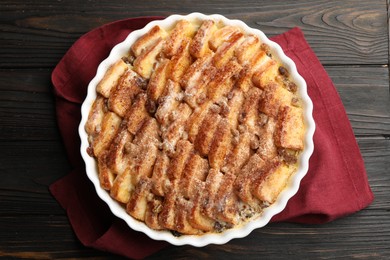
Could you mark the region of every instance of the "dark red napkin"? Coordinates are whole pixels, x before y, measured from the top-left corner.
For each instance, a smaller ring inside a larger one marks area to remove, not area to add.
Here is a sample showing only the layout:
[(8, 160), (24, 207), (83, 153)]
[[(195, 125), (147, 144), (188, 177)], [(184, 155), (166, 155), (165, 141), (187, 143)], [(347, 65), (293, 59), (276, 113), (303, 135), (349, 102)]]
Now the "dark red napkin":
[[(51, 185), (50, 190), (53, 195), (66, 210), (71, 224), (77, 236), (83, 245), (133, 258), (143, 258), (165, 247), (168, 243), (151, 240), (142, 233), (133, 231), (121, 220), (113, 216), (104, 202), (99, 199), (85, 172), (79, 149), (80, 142), (77, 130), (80, 119), (80, 107), (85, 97), (88, 84), (93, 77), (100, 62), (107, 57), (112, 47), (123, 40), (133, 30), (141, 28), (150, 21), (161, 17), (144, 17), (123, 20), (102, 26), (82, 36), (70, 49), (51, 74), (55, 92), (58, 123), (70, 161), (75, 170)], [(316, 124), (314, 139), (315, 149), (310, 161), (309, 171), (302, 181), (299, 191), (288, 203), (284, 211), (274, 217), (271, 221), (284, 221), (315, 224), (328, 222), (363, 209), (373, 201), (373, 195), (369, 186), (363, 161), (349, 121), (339, 96), (331, 80), (305, 39), (303, 34), (299, 28), (295, 28), (271, 39), (281, 45), (287, 55), (294, 60), (300, 73), (306, 80), (309, 94), (314, 104), (314, 117)]]

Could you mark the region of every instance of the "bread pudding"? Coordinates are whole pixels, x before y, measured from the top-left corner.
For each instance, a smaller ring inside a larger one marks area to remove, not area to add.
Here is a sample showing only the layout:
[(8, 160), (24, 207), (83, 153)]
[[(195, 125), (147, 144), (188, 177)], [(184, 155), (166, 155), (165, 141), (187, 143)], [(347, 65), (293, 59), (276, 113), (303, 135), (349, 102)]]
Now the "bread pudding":
[(96, 87), (96, 97), (90, 110), (85, 126), (89, 144), (86, 152), (97, 161), (99, 185), (126, 209), (128, 214), (155, 230), (170, 230), (175, 236), (217, 233), (234, 228), (254, 219), (275, 202), (288, 183), (289, 179), (297, 170), (299, 156), (305, 145), (305, 126), (303, 108), (297, 85), (290, 76), (290, 72), (266, 44), (257, 35), (246, 32), (238, 26), (228, 25), (213, 19), (198, 20), (180, 19), (170, 29), (155, 25), (128, 47), (128, 53), (109, 67)]

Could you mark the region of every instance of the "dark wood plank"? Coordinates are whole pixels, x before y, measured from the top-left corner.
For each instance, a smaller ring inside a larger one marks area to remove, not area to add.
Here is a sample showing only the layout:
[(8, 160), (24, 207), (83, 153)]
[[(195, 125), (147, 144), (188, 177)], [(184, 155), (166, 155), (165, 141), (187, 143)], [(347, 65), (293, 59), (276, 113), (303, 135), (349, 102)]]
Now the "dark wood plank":
[(1, 144), (2, 155), (0, 161), (2, 173), (1, 174), (2, 180), (0, 183), (0, 215), (7, 216), (51, 214), (62, 215), (64, 212), (57, 202), (51, 195), (48, 189), (49, 185), (69, 172), (71, 168), (67, 159), (64, 149), (59, 141), (35, 142), (33, 141), (20, 143), (12, 141), (8, 142), (3, 141)]
[(11, 5), (2, 4), (0, 11), (0, 68), (43, 67), (53, 67), (77, 38), (93, 28), (112, 21), (133, 17), (148, 15), (161, 15), (166, 16), (173, 13), (188, 13), (196, 11), (207, 13), (220, 13), (230, 18), (241, 19), (252, 27), (260, 29), (270, 36), (284, 32), (293, 27), (298, 26), (302, 28), (309, 42), (320, 59), (325, 64), (387, 64), (388, 56), (388, 40), (386, 2), (382, 0), (368, 1), (363, 0), (343, 1), (281, 1), (277, 2), (270, 0), (259, 2), (254, 0), (242, 2), (232, 1), (204, 1), (188, 2), (181, 4), (175, 1), (169, 1), (159, 2), (147, 0), (131, 4), (119, 0), (111, 1), (100, 1), (98, 5), (94, 4), (81, 3), (77, 5), (66, 4), (47, 0), (41, 0), (30, 2), (10, 1)]
[[(189, 258), (238, 259), (244, 256), (250, 259), (260, 258), (273, 259), (311, 259), (316, 258), (329, 259), (338, 258), (349, 259), (354, 258), (373, 259), (371, 258), (383, 259), (390, 256), (390, 250), (388, 246), (390, 239), (390, 222), (389, 213), (384, 210), (365, 210), (348, 217), (343, 218), (327, 224), (319, 225), (308, 225), (285, 223), (273, 223), (264, 228), (255, 230), (245, 238), (233, 240), (224, 245), (211, 245), (201, 248), (197, 248), (189, 246), (178, 247), (170, 246), (150, 257), (150, 259)], [(21, 216), (17, 218), (0, 217), (0, 229), (4, 235), (0, 236), (0, 244), (6, 247), (6, 251), (2, 251), (0, 256), (17, 256), (22, 251), (28, 258), (51, 259), (61, 257), (84, 257), (101, 256), (114, 257), (102, 252), (82, 247), (74, 236), (68, 225), (68, 221), (64, 216)], [(42, 232), (35, 232), (38, 228)]]
[[(236, 259), (242, 259), (243, 256), (250, 259), (333, 259), (337, 258), (344, 259), (360, 258), (365, 259), (371, 259), (375, 257), (379, 259), (386, 259), (390, 254), (390, 250), (387, 244), (390, 240), (388, 228), (382, 231), (380, 236), (371, 231), (381, 228), (382, 224), (374, 223), (373, 218), (365, 216), (364, 212), (360, 212), (353, 217), (346, 218), (327, 224), (315, 226), (281, 223), (272, 224), (262, 229), (256, 230), (244, 239), (232, 240), (228, 244), (220, 246), (210, 245), (204, 248), (195, 248), (187, 246), (183, 247), (170, 247), (150, 257), (150, 259), (159, 259), (159, 257), (174, 258), (183, 258), (191, 256), (197, 256), (201, 258)], [(387, 215), (374, 217), (379, 221), (389, 224), (389, 219)]]
[[(53, 214), (60, 215), (64, 213), (58, 204), (48, 192), (48, 186), (54, 181), (68, 173), (70, 167), (65, 153), (60, 145), (54, 142), (49, 142), (38, 144), (35, 142), (25, 142), (21, 145), (14, 142), (2, 142), (2, 148), (4, 152), (0, 161), (2, 168), (2, 181), (0, 184), (0, 215), (7, 216), (46, 214)], [(383, 174), (383, 169), (390, 169), (390, 140), (385, 138), (369, 138), (358, 138), (358, 143), (366, 166), (369, 182), (376, 198), (370, 209), (377, 209), (390, 208), (390, 195), (387, 190), (390, 190), (390, 176)]]
[(386, 209), (390, 218), (390, 193), (388, 192), (390, 189), (390, 175), (386, 173), (388, 173), (390, 169), (390, 138), (374, 137), (375, 138), (367, 137), (360, 138), (356, 138), (365, 164), (365, 165), (370, 186), (374, 194), (375, 198), (374, 202), (370, 205), (369, 209), (381, 210)]
[(2, 79), (0, 82), (0, 113), (1, 131), (0, 140), (25, 140), (59, 140), (57, 128), (53, 92), (50, 81), (50, 77), (51, 71), (47, 69), (44, 70), (38, 69), (32, 70), (0, 70), (0, 76)]
[[(0, 82), (0, 119), (2, 123), (2, 133), (0, 139), (11, 140), (49, 140), (58, 140), (59, 136), (57, 130), (55, 110), (54, 102), (54, 98), (50, 81), (51, 69), (11, 70), (3, 70), (0, 70), (1, 81)], [(387, 68), (383, 67), (335, 67), (325, 66), (336, 87), (339, 92), (356, 135), (361, 136), (385, 135), (390, 133), (390, 97), (388, 89), (388, 84), (389, 80)]]
[(332, 80), (340, 96), (345, 107), (349, 118), (354, 130), (356, 136), (379, 135), (388, 136), (390, 133), (390, 104), (389, 81), (389, 74), (387, 66), (381, 67), (366, 67), (356, 66), (352, 67), (338, 66), (335, 67), (327, 66), (325, 68)]
[(61, 140), (57, 128), (53, 91), (50, 79), (51, 70), (45, 69), (35, 69), (31, 70), (0, 70), (0, 76), (2, 79), (0, 82), (0, 111), (1, 131), (0, 140), (14, 141), (21, 140), (25, 141), (30, 140)]
[(34, 215), (20, 215), (18, 218), (5, 216), (0, 216), (0, 228), (1, 232), (0, 241), (0, 258), (15, 259), (44, 259), (81, 258), (104, 259), (124, 259), (111, 254), (85, 247), (78, 241), (70, 226), (66, 217), (47, 214), (41, 214), (40, 216)]

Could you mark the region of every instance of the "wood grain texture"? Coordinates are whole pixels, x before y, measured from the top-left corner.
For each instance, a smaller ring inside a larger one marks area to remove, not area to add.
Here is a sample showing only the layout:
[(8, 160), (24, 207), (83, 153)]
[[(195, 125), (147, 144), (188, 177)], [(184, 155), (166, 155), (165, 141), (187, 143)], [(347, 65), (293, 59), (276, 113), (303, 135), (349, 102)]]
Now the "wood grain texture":
[(1, 103), (0, 110), (0, 122), (2, 122), (2, 128), (0, 140), (12, 141), (43, 140), (49, 139), (59, 141), (60, 136), (57, 129), (53, 91), (50, 79), (51, 70), (45, 69), (36, 69), (32, 70), (0, 70), (0, 99)]
[[(19, 138), (22, 136), (25, 138), (36, 138), (54, 136), (58, 139), (56, 128), (55, 115), (55, 108), (53, 104), (53, 96), (50, 79), (51, 69), (8, 70), (4, 69), (0, 71), (1, 82), (0, 80), (0, 98), (2, 105), (0, 109), (0, 119), (6, 129), (0, 138)], [(390, 95), (388, 89), (389, 76), (387, 67), (377, 66), (364, 67), (360, 66), (349, 67), (343, 66), (325, 66), (326, 69), (340, 95), (352, 125), (357, 136), (368, 135), (372, 136), (379, 135), (388, 135), (390, 132)], [(13, 115), (18, 113), (18, 119)]]
[[(363, 211), (356, 214), (352, 220), (348, 217), (329, 224), (321, 225), (320, 228), (307, 225), (303, 225), (284, 223), (274, 223), (262, 229), (256, 230), (244, 239), (234, 240), (230, 242), (226, 245), (220, 246), (211, 245), (204, 248), (195, 248), (187, 246), (183, 247), (170, 247), (152, 256), (148, 259), (159, 259), (159, 257), (170, 258), (168, 257), (181, 258), (191, 257), (193, 256), (201, 258), (236, 259), (242, 259), (243, 256), (250, 259), (256, 259), (260, 258), (269, 259), (333, 259), (337, 258), (344, 259), (360, 258), (367, 259), (371, 259), (375, 257), (379, 259), (385, 259), (389, 254), (386, 243), (386, 235), (380, 238), (370, 231), (379, 228), (381, 224), (375, 224), (370, 221), (370, 217), (364, 216)], [(384, 222), (390, 224), (386, 216), (378, 217), (378, 221)], [(389, 230), (383, 230), (383, 234), (388, 234)], [(387, 235), (387, 242), (390, 238)], [(359, 226), (363, 228), (356, 229)], [(348, 234), (345, 230), (349, 230)]]
[(69, 225), (67, 217), (49, 214), (33, 215), (22, 215), (17, 218), (4, 216), (0, 216), (1, 231), (0, 246), (0, 258), (25, 259), (47, 259), (72, 258), (121, 259), (110, 254), (83, 247), (80, 242), (76, 239), (74, 234)]
[(389, 74), (387, 66), (379, 67), (367, 67), (357, 66), (351, 67), (339, 66), (335, 67), (329, 66), (325, 67), (335, 86), (338, 91), (344, 105), (349, 118), (354, 130), (355, 135), (359, 136), (376, 135), (388, 136), (390, 133), (390, 105), (389, 82)]
[(84, 247), (73, 233), (65, 212), (50, 194), (48, 185), (71, 170), (56, 123), (55, 106), (50, 77), (53, 68), (74, 42), (82, 35), (92, 29), (109, 22), (126, 18), (147, 15), (165, 15), (197, 11), (208, 13), (217, 13), (242, 20), (252, 27), (261, 29), (269, 36), (276, 35), (296, 26), (301, 27), (309, 43), (324, 65), (342, 100), (351, 123), (366, 166), (368, 179), (375, 196), (374, 202), (365, 210), (324, 225), (306, 225), (287, 223), (273, 223), (264, 228), (256, 230), (246, 238), (234, 240), (222, 246), (210, 245), (200, 249), (188, 246), (167, 248), (150, 257), (150, 259), (210, 258), (215, 259), (261, 259), (390, 259), (390, 251), (390, 117), (388, 0), (312, 1), (249, 0), (244, 2), (230, 1), (149, 1), (83, 1), (11, 0), (0, 2), (0, 226), (0, 258), (35, 259), (55, 259), (60, 258), (123, 259), (118, 256)]
[(59, 1), (40, 0), (38, 1), (12, 1), (8, 4), (2, 2), (0, 12), (0, 68), (31, 67), (50, 67), (57, 63), (74, 41), (87, 31), (109, 22), (127, 18), (148, 15), (160, 15), (165, 16), (175, 13), (184, 14), (196, 11), (207, 13), (219, 13), (228, 17), (242, 20), (252, 27), (263, 30), (268, 36), (276, 35), (296, 26), (301, 27), (313, 49), (324, 64), (387, 64), (388, 55), (387, 20), (386, 2), (382, 0), (368, 1), (361, 0), (345, 1), (276, 1), (268, 0), (260, 2), (251, 0), (243, 2), (229, 1), (199, 1), (195, 2), (185, 1), (180, 4), (175, 1), (165, 1), (158, 4), (149, 0), (145, 1), (127, 2), (116, 0), (74, 4), (65, 4)]

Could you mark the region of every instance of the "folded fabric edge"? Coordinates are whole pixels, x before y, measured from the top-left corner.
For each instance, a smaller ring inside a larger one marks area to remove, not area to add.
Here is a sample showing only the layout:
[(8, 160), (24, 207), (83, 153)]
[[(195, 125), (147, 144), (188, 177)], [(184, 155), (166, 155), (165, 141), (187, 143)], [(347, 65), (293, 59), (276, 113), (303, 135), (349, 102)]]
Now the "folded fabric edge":
[[(88, 231), (96, 230), (91, 225), (89, 221), (82, 221), (79, 215), (86, 215), (81, 213), (83, 210), (77, 197), (76, 190), (75, 192), (74, 184), (80, 176), (77, 176), (77, 170), (74, 170), (69, 173), (55, 182), (49, 186), (49, 190), (54, 197), (59, 203), (66, 212), (70, 223), (76, 236), (84, 246), (89, 246), (98, 237), (93, 236), (93, 232)], [(76, 228), (80, 226), (87, 227), (83, 229)]]
[[(306, 71), (305, 75), (309, 75), (319, 91), (321, 95), (321, 102), (329, 101), (324, 105), (335, 137), (338, 143), (340, 150), (340, 154), (343, 158), (344, 163), (348, 173), (348, 176), (354, 188), (357, 204), (357, 211), (362, 209), (371, 204), (374, 199), (374, 195), (370, 187), (363, 159), (350, 122), (348, 116), (337, 91), (327, 72), (305, 38), (304, 34), (298, 26), (286, 32), (275, 37), (275, 40), (285, 47), (285, 51), (294, 56), (293, 59), (301, 64), (301, 67)], [(332, 91), (332, 95), (338, 98), (342, 107), (342, 110), (332, 110), (333, 105), (329, 102), (335, 103), (335, 100), (326, 99), (325, 96), (329, 96), (329, 91)], [(321, 69), (321, 73), (313, 74), (313, 68)], [(363, 179), (359, 179), (352, 177), (358, 172)], [(332, 87), (325, 89), (321, 87), (321, 83)], [(344, 138), (340, 140), (340, 132), (343, 132), (343, 137), (348, 136), (347, 140)], [(340, 122), (344, 124), (339, 127)]]

